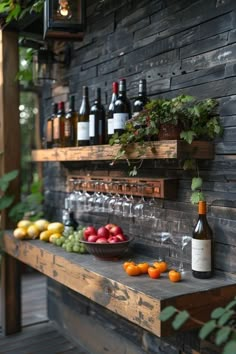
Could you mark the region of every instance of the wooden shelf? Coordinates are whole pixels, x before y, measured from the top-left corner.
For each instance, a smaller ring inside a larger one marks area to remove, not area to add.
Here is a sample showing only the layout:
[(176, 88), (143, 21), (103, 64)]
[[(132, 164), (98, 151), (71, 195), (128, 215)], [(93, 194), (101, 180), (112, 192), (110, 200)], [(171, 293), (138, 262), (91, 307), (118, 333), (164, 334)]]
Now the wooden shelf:
[[(187, 158), (206, 159), (214, 159), (214, 148), (212, 142), (204, 141), (194, 141), (192, 145), (180, 140), (166, 140), (162, 141), (152, 142), (152, 145), (145, 143), (146, 149), (145, 155), (142, 156), (143, 159), (183, 159)], [(98, 145), (94, 146), (79, 147), (67, 148), (58, 148), (35, 150), (32, 151), (32, 160), (38, 162), (59, 161), (57, 162), (70, 161), (88, 161), (109, 160), (113, 160), (119, 149), (119, 145), (109, 146), (111, 145)], [(138, 155), (139, 145), (133, 144), (129, 147), (127, 155), (122, 156), (122, 159), (137, 159)]]
[[(160, 279), (154, 280), (145, 275), (134, 277), (129, 277), (122, 268), (123, 261), (131, 258), (138, 262), (147, 260), (150, 264), (155, 260), (139, 255), (128, 255), (121, 260), (114, 262), (102, 261), (88, 254), (82, 254), (67, 253), (61, 248), (39, 240), (21, 241), (14, 238), (11, 232), (6, 232), (3, 238), (4, 250), (12, 259), (16, 259), (34, 268), (40, 272), (104, 307), (158, 336), (172, 335), (174, 331), (168, 322), (160, 322), (158, 318), (160, 311), (168, 305), (173, 305), (180, 309), (186, 309), (194, 316), (200, 320), (207, 320), (212, 309), (218, 306), (223, 306), (236, 295), (236, 282), (235, 277), (231, 279), (220, 273), (209, 280), (193, 279), (189, 271), (184, 280), (178, 283), (171, 283), (168, 279), (167, 274), (163, 274)], [(189, 330), (195, 328), (196, 324), (190, 321), (185, 328)], [(15, 284), (11, 283), (12, 291), (8, 297), (14, 297)], [(15, 278), (15, 283), (20, 279)]]

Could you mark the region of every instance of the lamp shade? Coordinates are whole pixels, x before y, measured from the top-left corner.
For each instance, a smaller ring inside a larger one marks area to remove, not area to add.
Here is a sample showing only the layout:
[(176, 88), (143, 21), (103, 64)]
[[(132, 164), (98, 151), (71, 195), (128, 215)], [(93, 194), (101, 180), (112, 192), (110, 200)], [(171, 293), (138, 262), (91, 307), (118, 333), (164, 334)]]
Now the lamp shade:
[(44, 38), (66, 39), (77, 40), (81, 41), (83, 39), (85, 27), (85, 0), (46, 0), (44, 4)]

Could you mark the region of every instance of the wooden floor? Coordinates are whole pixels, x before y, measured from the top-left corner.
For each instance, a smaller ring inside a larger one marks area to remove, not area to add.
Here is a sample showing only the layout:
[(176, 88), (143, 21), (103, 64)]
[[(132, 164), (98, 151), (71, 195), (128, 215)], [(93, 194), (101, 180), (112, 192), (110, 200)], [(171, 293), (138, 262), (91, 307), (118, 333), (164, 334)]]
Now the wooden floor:
[(88, 352), (73, 343), (60, 333), (53, 323), (49, 322), (47, 317), (46, 284), (46, 277), (39, 273), (33, 272), (31, 273), (24, 274), (22, 282), (22, 293), (23, 297), (22, 308), (22, 319), (23, 327), (22, 332), (5, 337), (0, 335), (0, 354), (89, 354)]

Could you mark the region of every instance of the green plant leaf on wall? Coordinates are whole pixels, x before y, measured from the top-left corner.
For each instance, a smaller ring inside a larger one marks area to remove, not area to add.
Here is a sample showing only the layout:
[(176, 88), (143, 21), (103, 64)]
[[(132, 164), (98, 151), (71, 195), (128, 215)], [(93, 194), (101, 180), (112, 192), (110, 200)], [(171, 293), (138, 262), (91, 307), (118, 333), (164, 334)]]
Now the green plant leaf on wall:
[(187, 159), (186, 161), (185, 159), (183, 166), (183, 170), (195, 170), (196, 168), (196, 160), (194, 159)]
[(222, 328), (221, 328), (217, 331), (215, 340), (215, 344), (219, 346), (226, 342), (228, 340), (229, 336), (230, 335), (232, 331), (230, 327), (226, 326)]
[(198, 190), (202, 188), (203, 181), (201, 177), (195, 177), (192, 179), (191, 190), (194, 191)]
[(211, 334), (214, 330), (216, 327), (216, 322), (215, 320), (211, 320), (209, 321), (203, 325), (199, 332), (199, 336), (202, 340), (207, 338), (209, 334)]
[(236, 353), (236, 341), (232, 340), (228, 342), (225, 346), (223, 350), (222, 354), (231, 354)]
[(233, 301), (229, 302), (225, 308), (227, 310), (231, 309), (232, 308), (236, 307), (236, 297)]
[(229, 310), (223, 314), (219, 319), (218, 321), (218, 325), (221, 326), (225, 325), (229, 320), (235, 313), (235, 311), (231, 310)]
[(215, 309), (214, 309), (211, 314), (211, 318), (213, 319), (217, 319), (221, 317), (225, 312), (226, 311), (225, 308), (219, 307)]
[(176, 330), (177, 330), (189, 319), (190, 315), (186, 310), (179, 312), (176, 316), (173, 322), (172, 323), (172, 327)]
[(7, 173), (0, 178), (0, 190), (4, 192), (6, 191), (9, 185), (9, 183), (17, 177), (19, 173), (17, 170), (14, 170), (12, 171), (8, 173)]
[(182, 133), (181, 131), (180, 138), (181, 138), (190, 144), (191, 144), (194, 139), (194, 138), (196, 135), (197, 134), (193, 131), (183, 131)]
[(203, 193), (203, 192), (196, 191), (194, 192), (193, 192), (190, 199), (192, 204), (198, 204), (200, 200), (201, 201), (205, 201), (205, 197)]
[(170, 319), (177, 311), (177, 309), (173, 306), (168, 306), (164, 309), (163, 309), (159, 316), (159, 319), (164, 322)]

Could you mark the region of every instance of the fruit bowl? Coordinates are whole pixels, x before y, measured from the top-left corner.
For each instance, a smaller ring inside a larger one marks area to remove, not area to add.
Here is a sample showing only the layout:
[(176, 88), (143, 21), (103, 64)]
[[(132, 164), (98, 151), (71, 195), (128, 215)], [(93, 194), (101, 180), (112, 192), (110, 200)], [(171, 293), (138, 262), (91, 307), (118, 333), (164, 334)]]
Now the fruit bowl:
[(90, 242), (83, 240), (79, 241), (84, 244), (88, 252), (96, 257), (106, 260), (114, 260), (119, 258), (123, 256), (126, 251), (127, 253), (129, 246), (129, 245), (133, 238), (129, 238), (125, 241), (123, 241), (115, 243), (104, 243)]

